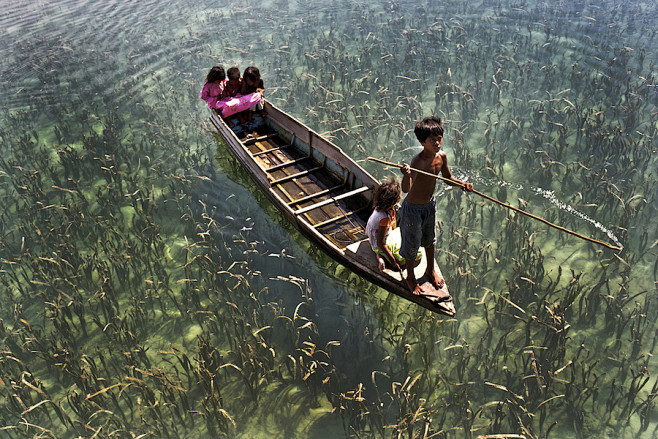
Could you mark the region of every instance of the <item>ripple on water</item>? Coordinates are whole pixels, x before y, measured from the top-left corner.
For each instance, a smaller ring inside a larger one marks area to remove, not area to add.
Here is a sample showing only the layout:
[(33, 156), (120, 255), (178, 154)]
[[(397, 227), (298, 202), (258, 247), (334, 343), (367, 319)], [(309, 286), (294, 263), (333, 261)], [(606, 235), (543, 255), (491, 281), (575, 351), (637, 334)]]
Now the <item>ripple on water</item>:
[[(4, 29), (4, 34), (0, 36), (12, 44), (0, 44), (1, 61), (3, 82), (9, 91), (2, 96), (4, 106), (10, 109), (24, 108), (29, 96), (44, 94), (55, 99), (62, 93), (81, 92), (87, 96), (98, 94), (108, 98), (114, 95), (117, 87), (123, 87), (122, 99), (135, 103), (142, 101), (158, 92), (149, 77), (172, 70), (172, 66), (187, 52), (184, 46), (179, 44), (170, 44), (161, 45), (163, 36), (187, 15), (178, 13), (174, 7), (166, 8), (158, 1), (91, 1), (70, 0), (62, 2), (56, 1), (33, 2), (11, 1), (3, 6), (4, 11), (0, 17), (0, 28)], [(89, 72), (98, 71), (98, 80), (88, 81)]]

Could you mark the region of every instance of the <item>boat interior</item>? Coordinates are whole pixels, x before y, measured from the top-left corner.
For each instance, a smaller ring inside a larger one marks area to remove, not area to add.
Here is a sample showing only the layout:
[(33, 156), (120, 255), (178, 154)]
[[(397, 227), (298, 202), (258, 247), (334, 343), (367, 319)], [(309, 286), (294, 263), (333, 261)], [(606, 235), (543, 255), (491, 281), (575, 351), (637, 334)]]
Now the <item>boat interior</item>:
[(272, 189), (288, 206), (296, 215), (300, 215), (320, 233), (342, 250), (355, 242), (367, 239), (365, 228), (371, 209), (372, 189), (363, 185), (349, 170), (330, 160), (320, 152), (287, 131), (279, 129), (270, 120), (260, 126), (240, 134), (239, 139), (266, 176)]

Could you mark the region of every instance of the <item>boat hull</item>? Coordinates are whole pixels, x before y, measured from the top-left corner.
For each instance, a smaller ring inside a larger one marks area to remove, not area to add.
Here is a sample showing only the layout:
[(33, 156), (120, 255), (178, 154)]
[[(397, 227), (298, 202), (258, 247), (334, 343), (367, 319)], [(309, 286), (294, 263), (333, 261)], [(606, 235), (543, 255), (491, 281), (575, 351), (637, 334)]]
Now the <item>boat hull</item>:
[[(446, 285), (436, 289), (424, 275), (427, 261), (421, 260), (414, 270), (423, 291), (422, 295), (412, 295), (403, 279), (406, 274), (389, 270), (379, 271), (377, 257), (372, 250), (365, 234), (365, 224), (372, 209), (372, 194), (379, 182), (350, 158), (339, 148), (292, 117), (266, 101), (263, 113), (263, 124), (238, 135), (214, 112), (211, 117), (211, 121), (232, 152), (253, 180), (290, 223), (327, 254), (360, 276), (388, 291), (420, 305), (429, 310), (451, 316), (455, 316), (455, 309)], [(440, 275), (440, 269), (434, 264)]]

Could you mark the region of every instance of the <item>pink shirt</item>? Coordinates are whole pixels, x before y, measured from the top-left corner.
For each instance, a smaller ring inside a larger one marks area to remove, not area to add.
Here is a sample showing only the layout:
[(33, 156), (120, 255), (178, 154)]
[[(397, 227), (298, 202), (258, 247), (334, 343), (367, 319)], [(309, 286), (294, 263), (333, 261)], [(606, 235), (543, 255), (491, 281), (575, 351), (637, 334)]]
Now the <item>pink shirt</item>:
[(218, 108), (217, 102), (221, 97), (221, 95), (225, 87), (226, 81), (225, 79), (219, 83), (210, 83), (208, 82), (204, 83), (200, 96), (201, 99), (207, 102), (210, 109), (214, 109)]

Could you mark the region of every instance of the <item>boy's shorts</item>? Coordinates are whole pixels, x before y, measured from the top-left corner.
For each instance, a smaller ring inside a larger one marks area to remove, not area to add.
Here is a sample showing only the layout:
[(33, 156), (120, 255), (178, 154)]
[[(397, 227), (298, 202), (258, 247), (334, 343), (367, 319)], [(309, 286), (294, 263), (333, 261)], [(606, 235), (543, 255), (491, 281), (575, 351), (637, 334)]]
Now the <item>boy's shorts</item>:
[(421, 205), (411, 204), (403, 200), (399, 213), (399, 224), (402, 239), (401, 243), (400, 254), (404, 259), (415, 259), (419, 248), (424, 248), (434, 246), (436, 242), (435, 220), (436, 212), (435, 201), (433, 198), (429, 203)]

